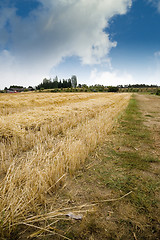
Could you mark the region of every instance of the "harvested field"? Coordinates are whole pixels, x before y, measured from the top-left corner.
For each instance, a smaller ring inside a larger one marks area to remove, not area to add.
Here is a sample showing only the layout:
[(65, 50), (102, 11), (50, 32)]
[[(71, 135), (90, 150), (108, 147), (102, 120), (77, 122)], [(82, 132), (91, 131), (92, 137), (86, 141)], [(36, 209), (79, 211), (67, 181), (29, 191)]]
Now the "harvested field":
[[(66, 209), (75, 213), (82, 214), (83, 218), (81, 221), (70, 219), (62, 220), (54, 225), (56, 232), (64, 235), (68, 238), (74, 240), (105, 240), (129, 240), (159, 240), (160, 232), (160, 178), (159, 139), (157, 130), (159, 130), (159, 104), (160, 98), (148, 95), (139, 95), (135, 94), (131, 99), (124, 113), (121, 115), (113, 129), (107, 135), (107, 137), (103, 143), (98, 145), (95, 151), (87, 157), (86, 161), (82, 167), (74, 173), (74, 178), (67, 178), (63, 188), (59, 189), (53, 209), (61, 208)], [(43, 236), (38, 230), (36, 235), (41, 240), (62, 240), (62, 237), (55, 235), (49, 236), (50, 232), (46, 232)], [(19, 240), (27, 240), (24, 234)], [(78, 209), (77, 206), (85, 206), (85, 209)], [(51, 230), (49, 223), (46, 230)]]
[(0, 171), (1, 180), (0, 195), (1, 200), (0, 205), (0, 232), (1, 236), (9, 236), (17, 225), (23, 222), (26, 218), (49, 212), (47, 198), (48, 194), (54, 199), (55, 187), (63, 181), (65, 181), (66, 174), (71, 174), (83, 164), (87, 156), (101, 143), (107, 138), (107, 134), (111, 131), (117, 117), (127, 106), (130, 98), (130, 94), (86, 93), (64, 93), (60, 94), (46, 93), (23, 93), (19, 94), (0, 94), (0, 162), (1, 160)]

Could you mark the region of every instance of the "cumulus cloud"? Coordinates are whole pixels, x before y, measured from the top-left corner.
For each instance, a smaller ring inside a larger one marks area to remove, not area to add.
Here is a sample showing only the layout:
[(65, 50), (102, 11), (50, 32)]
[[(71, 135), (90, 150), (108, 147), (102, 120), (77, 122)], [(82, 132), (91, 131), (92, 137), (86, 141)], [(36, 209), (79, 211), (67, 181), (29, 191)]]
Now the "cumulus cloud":
[[(32, 80), (36, 77), (38, 82), (38, 76), (41, 77), (49, 72), (52, 67), (60, 63), (62, 59), (68, 56), (78, 56), (83, 64), (99, 64), (104, 61), (111, 48), (116, 47), (117, 42), (112, 42), (109, 36), (104, 30), (108, 25), (108, 20), (116, 14), (125, 14), (132, 3), (132, 0), (102, 0), (100, 1), (94, 0), (39, 0), (40, 4), (37, 8), (32, 11), (25, 17), (19, 16), (15, 7), (8, 5), (4, 7), (1, 7), (0, 14), (0, 61), (4, 63), (0, 67), (0, 75), (7, 79), (12, 73), (16, 77), (15, 81), (19, 80), (23, 78)], [(10, 73), (6, 72), (10, 68)]]
[(106, 86), (113, 86), (122, 85), (126, 85), (134, 83), (134, 80), (132, 75), (126, 72), (124, 72), (120, 73), (120, 72), (116, 70), (108, 71), (99, 71), (96, 69), (95, 69), (91, 72), (90, 79), (90, 85), (99, 84)]

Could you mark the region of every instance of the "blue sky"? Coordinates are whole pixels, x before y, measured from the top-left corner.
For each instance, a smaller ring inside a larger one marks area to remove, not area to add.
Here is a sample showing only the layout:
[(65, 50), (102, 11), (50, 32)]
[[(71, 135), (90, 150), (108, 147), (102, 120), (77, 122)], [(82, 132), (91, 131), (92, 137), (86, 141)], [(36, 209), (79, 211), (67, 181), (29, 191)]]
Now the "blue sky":
[(59, 0), (0, 0), (0, 89), (15, 84), (26, 86), (37, 86), (45, 77), (53, 79), (56, 75), (60, 78), (68, 78), (75, 74), (78, 79), (78, 83), (112, 85), (142, 83), (160, 85), (160, 0)]

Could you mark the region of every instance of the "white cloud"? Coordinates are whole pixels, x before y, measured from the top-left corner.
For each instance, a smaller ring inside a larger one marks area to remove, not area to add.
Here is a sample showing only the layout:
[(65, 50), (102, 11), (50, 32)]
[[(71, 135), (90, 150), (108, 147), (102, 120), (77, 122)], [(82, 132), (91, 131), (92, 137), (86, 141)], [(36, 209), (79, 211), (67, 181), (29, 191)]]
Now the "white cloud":
[(149, 74), (148, 73), (147, 79), (147, 83), (150, 84), (155, 84), (159, 86), (160, 86), (160, 62), (157, 62), (153, 71)]
[(40, 83), (40, 79), (42, 79), (45, 77), (47, 77), (46, 68), (43, 72), (43, 69), (39, 70), (41, 71), (34, 71), (34, 67), (29, 69), (23, 65), (18, 62), (16, 57), (12, 55), (11, 54), (8, 50), (3, 50), (0, 55), (0, 89), (2, 89), (6, 86), (9, 87), (10, 85), (14, 85), (14, 84), (27, 86), (31, 85), (34, 86), (39, 84)]
[(91, 73), (90, 78), (90, 85), (99, 84), (106, 86), (113, 86), (122, 85), (126, 85), (134, 83), (134, 80), (132, 75), (126, 72), (120, 73), (120, 72), (115, 70), (109, 71), (101, 71), (103, 72), (96, 70), (98, 69), (94, 69)]
[[(15, 78), (15, 81), (22, 81), (22, 79), (29, 79), (26, 81), (32, 81), (39, 76), (47, 75), (52, 67), (61, 62), (62, 58), (75, 55), (79, 57), (83, 64), (98, 64), (105, 60), (106, 56), (112, 47), (116, 47), (116, 42), (112, 42), (109, 37), (104, 31), (108, 24), (108, 20), (116, 14), (125, 14), (132, 3), (132, 0), (102, 0), (100, 1), (94, 0), (40, 0), (41, 4), (38, 8), (32, 11), (27, 17), (23, 18), (17, 15), (15, 8), (2, 8), (0, 14), (0, 50), (0, 58), (3, 63), (0, 67), (0, 74), (1, 78), (5, 79), (6, 83), (12, 73)], [(7, 68), (11, 71), (6, 72)], [(7, 49), (5, 53), (4, 47)]]
[(160, 57), (160, 51), (158, 51), (154, 53), (155, 58), (156, 57)]
[(148, 0), (148, 2), (153, 4), (157, 9), (160, 14), (160, 0)]

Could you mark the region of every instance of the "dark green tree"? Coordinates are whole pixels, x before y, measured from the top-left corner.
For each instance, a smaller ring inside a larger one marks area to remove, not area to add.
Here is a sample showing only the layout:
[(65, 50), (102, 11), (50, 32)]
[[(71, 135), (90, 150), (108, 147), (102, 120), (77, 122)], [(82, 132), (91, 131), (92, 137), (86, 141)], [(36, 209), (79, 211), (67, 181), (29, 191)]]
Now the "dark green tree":
[(108, 86), (108, 92), (118, 92), (119, 90), (119, 88), (117, 87), (112, 86)]

